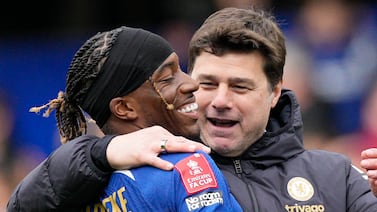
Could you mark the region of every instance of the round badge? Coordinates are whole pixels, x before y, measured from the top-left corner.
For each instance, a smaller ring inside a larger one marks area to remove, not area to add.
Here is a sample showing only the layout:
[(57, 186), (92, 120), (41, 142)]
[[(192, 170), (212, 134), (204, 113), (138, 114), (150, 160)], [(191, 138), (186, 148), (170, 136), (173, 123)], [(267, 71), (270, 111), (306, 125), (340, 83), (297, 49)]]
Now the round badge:
[(296, 200), (301, 201), (306, 201), (310, 199), (314, 195), (314, 191), (313, 187), (309, 181), (304, 178), (300, 177), (292, 177), (294, 178), (290, 179), (287, 185), (287, 190), (290, 196)]

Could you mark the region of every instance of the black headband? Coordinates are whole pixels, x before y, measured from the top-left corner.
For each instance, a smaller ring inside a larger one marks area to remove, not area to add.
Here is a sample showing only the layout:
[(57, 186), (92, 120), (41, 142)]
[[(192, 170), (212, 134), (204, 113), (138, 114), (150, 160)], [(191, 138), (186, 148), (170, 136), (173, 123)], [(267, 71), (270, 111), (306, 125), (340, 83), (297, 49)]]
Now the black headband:
[(126, 95), (135, 90), (143, 84), (166, 59), (173, 51), (173, 50), (166, 40), (157, 35), (142, 29), (138, 29), (126, 27), (122, 27), (122, 32), (120, 32), (98, 77), (93, 83), (81, 105), (84, 110), (96, 121), (99, 127), (102, 127), (110, 115), (109, 103), (113, 98)]

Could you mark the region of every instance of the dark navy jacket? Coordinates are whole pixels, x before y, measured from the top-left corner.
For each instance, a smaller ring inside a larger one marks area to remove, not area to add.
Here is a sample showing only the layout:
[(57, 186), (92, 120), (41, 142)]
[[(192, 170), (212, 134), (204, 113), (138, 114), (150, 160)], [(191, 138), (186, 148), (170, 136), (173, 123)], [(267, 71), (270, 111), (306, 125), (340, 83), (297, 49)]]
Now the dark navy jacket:
[(303, 211), (350, 212), (377, 211), (377, 199), (370, 190), (368, 182), (358, 170), (353, 167), (349, 159), (340, 154), (318, 150), (305, 150), (303, 146), (303, 127), (300, 110), (295, 97), (292, 92), (284, 89), (276, 108), (272, 109), (266, 133), (241, 156), (237, 158), (226, 158), (213, 154), (213, 158), (227, 179), (233, 194), (246, 211), (263, 212), (278, 212), (282, 211), (295, 212)]
[[(92, 136), (81, 136), (61, 146), (21, 181), (13, 192), (7, 205), (7, 212), (19, 211), (26, 212), (61, 211), (80, 211), (84, 206), (97, 199), (99, 194), (103, 191), (113, 171), (106, 161), (106, 149), (109, 142), (113, 136), (106, 136), (102, 139)], [(97, 160), (93, 161), (92, 154), (103, 159), (102, 161)]]

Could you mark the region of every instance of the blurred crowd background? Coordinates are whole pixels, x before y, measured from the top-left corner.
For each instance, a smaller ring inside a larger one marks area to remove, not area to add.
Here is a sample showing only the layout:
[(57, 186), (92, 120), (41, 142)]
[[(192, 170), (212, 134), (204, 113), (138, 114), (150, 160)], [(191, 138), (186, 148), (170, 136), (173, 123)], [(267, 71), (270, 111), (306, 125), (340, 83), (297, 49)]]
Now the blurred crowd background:
[(207, 16), (217, 10), (227, 6), (248, 8), (251, 4), (263, 7), (275, 15), (286, 35), (288, 55), (285, 69), (284, 86), (295, 91), (300, 102), (304, 120), (305, 144), (307, 148), (327, 149), (347, 154), (358, 165), (360, 150), (377, 146), (377, 2), (373, 0), (191, 0), (155, 0), (91, 1), (63, 0), (46, 2), (26, 1), (22, 2), (12, 1), (1, 7), (0, 18), (0, 180), (0, 211), (4, 209), (10, 193), (18, 182), (60, 144), (54, 115), (48, 118), (28, 112), (30, 107), (44, 104), (57, 96), (59, 90), (64, 90), (66, 72), (75, 51), (82, 45), (84, 41), (97, 32), (111, 29), (123, 25), (143, 28), (160, 34), (171, 43), (180, 57), (182, 68), (186, 68), (188, 42), (193, 33)]

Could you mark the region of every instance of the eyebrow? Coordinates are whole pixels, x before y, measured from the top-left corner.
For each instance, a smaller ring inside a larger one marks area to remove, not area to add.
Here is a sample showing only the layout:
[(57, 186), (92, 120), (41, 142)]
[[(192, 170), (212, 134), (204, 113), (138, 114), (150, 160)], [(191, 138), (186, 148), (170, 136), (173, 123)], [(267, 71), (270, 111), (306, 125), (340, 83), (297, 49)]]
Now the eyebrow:
[(161, 65), (161, 66), (157, 68), (155, 72), (152, 74), (157, 77), (161, 75), (162, 73), (163, 75), (163, 73), (166, 68), (173, 67), (174, 65), (174, 61), (166, 63), (165, 63)]
[[(255, 82), (253, 80), (246, 78), (234, 77), (232, 77), (227, 81), (232, 84), (244, 83), (252, 85), (255, 85)], [(218, 77), (214, 75), (202, 74), (201, 73), (198, 77), (198, 80), (205, 80), (218, 81)]]
[(217, 79), (217, 77), (213, 75), (204, 74), (200, 74), (199, 76), (198, 74), (198, 80), (212, 80), (212, 81)]
[(233, 77), (229, 79), (230, 83), (235, 84), (244, 84), (253, 85), (251, 86), (255, 85), (255, 84), (254, 80), (252, 80), (248, 78)]
[(165, 63), (160, 66), (156, 71), (161, 72), (165, 69), (165, 68), (170, 67), (175, 65), (175, 61), (170, 61), (172, 62)]

